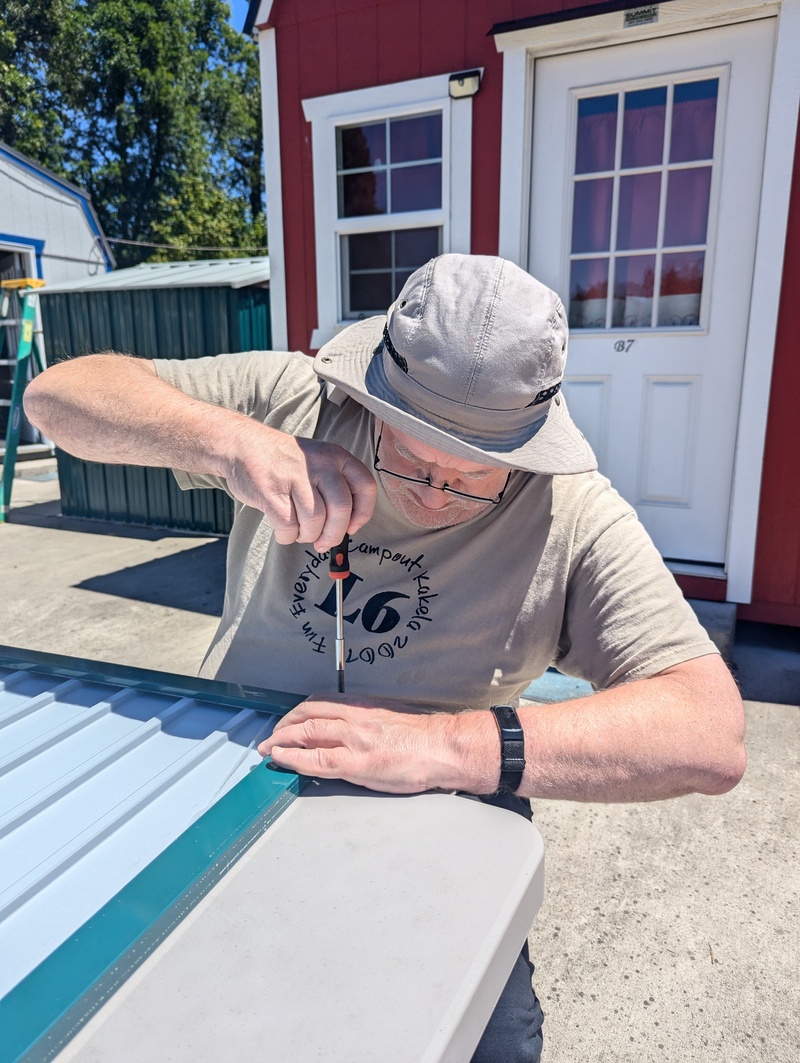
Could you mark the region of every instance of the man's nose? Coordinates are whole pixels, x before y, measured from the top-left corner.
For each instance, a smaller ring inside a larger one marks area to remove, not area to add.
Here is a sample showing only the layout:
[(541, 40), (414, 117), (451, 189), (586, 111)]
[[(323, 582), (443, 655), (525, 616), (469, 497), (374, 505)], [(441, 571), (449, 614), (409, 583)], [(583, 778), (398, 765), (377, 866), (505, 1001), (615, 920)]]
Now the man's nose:
[(423, 488), (423, 501), (425, 506), (430, 509), (438, 509), (444, 507), (448, 502), (450, 496), (444, 491), (439, 488), (447, 484), (446, 478), (440, 475), (436, 476), (431, 476), (431, 482), (429, 486)]

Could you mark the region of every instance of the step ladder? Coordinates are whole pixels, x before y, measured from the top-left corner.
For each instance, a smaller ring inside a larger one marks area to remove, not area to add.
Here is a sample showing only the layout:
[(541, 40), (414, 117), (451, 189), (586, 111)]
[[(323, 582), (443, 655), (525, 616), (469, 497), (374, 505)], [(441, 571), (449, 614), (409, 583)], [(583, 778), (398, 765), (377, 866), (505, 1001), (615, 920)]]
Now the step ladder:
[[(43, 287), (45, 282), (33, 277), (0, 281), (0, 330), (20, 325), (21, 329), (15, 358), (6, 357), (0, 360), (0, 364), (15, 367), (10, 399), (0, 399), (0, 404), (9, 408), (8, 422), (0, 483), (0, 523), (8, 522), (15, 467), (21, 431), (23, 394), (33, 366), (34, 371), (43, 372), (44, 366), (37, 337), (41, 330), (36, 329), (35, 324), (38, 296), (37, 289)], [(0, 353), (11, 344), (0, 343)], [(9, 317), (13, 306), (15, 312)]]

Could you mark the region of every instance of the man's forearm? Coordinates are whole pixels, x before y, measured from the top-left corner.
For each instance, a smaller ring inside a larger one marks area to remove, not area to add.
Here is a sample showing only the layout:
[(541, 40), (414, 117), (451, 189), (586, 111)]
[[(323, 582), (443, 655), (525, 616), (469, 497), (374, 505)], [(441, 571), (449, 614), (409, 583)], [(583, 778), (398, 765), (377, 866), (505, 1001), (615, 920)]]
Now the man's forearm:
[[(526, 767), (519, 796), (607, 802), (657, 800), (694, 792), (713, 794), (726, 792), (737, 783), (745, 767), (743, 715), (740, 696), (724, 664), (714, 654), (688, 662), (652, 678), (631, 683), (581, 699), (553, 705), (525, 705), (517, 711), (525, 733)], [(492, 714), (480, 712), (453, 718), (454, 763), (460, 762), (463, 775), (445, 783), (485, 793), (498, 783), (499, 735)], [(495, 774), (486, 786), (493, 765)]]
[[(686, 662), (655, 676), (582, 699), (549, 706), (525, 706), (518, 712), (525, 732), (526, 768), (519, 796), (605, 802), (655, 800), (695, 792), (721, 794), (736, 785), (744, 769), (742, 701), (727, 669), (715, 654)], [(305, 774), (343, 779), (378, 790), (407, 794), (428, 789), (460, 790), (487, 795), (497, 790), (500, 771), (500, 740), (494, 717), (488, 710), (422, 715), (407, 706), (402, 710), (388, 700), (316, 694), (284, 716), (259, 750), (280, 765)]]
[(31, 383), (25, 393), (25, 410), (32, 422), (61, 447), (78, 458), (106, 462), (180, 468), (190, 472), (224, 474), (225, 457), (232, 438), (247, 425), (247, 417), (191, 398), (160, 379), (149, 361), (110, 354), (88, 356), (55, 365)]
[(25, 407), (30, 420), (67, 452), (87, 460), (165, 467), (221, 477), (235, 499), (266, 514), (278, 543), (313, 542), (320, 552), (340, 542), (345, 533), (354, 534), (371, 516), (378, 490), (368, 469), (344, 448), (333, 443), (294, 437), (233, 410), (205, 403), (172, 387), (157, 376), (151, 362), (115, 355), (96, 355), (58, 364), (34, 380), (26, 390)]

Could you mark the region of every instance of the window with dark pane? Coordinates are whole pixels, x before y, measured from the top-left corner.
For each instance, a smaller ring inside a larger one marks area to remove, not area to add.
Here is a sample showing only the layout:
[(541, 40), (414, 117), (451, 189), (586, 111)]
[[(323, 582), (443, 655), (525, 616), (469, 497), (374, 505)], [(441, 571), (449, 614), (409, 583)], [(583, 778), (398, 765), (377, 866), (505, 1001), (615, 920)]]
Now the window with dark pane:
[(396, 297), (409, 275), (429, 260), (441, 253), (442, 230), (439, 226), (344, 235), (340, 239), (343, 293), (343, 318), (358, 319), (385, 312)]
[(337, 127), (337, 173), (339, 218), (345, 218), (433, 209), (440, 209), (442, 205), (442, 112)]

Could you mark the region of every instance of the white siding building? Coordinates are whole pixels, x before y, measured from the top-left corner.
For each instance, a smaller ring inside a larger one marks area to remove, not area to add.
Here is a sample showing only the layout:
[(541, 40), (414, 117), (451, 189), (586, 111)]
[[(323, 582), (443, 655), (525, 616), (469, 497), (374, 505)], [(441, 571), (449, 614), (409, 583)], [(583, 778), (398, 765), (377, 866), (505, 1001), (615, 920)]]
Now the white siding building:
[[(88, 196), (84, 191), (0, 142), (0, 281), (25, 277), (43, 279), (48, 285), (76, 281), (106, 273), (114, 267), (114, 259)], [(0, 454), (4, 451), (19, 331), (16, 325), (9, 324), (0, 330)], [(22, 451), (36, 451), (42, 437), (24, 418), (22, 429)], [(39, 330), (40, 350), (46, 359), (46, 353)], [(37, 325), (41, 331), (41, 320), (37, 309)]]
[(113, 257), (87, 194), (79, 188), (0, 142), (0, 279), (22, 276), (38, 277), (53, 285), (105, 273), (114, 266)]

